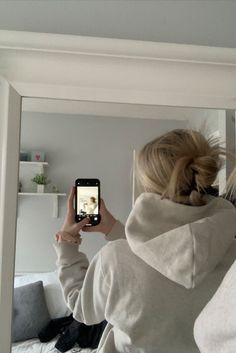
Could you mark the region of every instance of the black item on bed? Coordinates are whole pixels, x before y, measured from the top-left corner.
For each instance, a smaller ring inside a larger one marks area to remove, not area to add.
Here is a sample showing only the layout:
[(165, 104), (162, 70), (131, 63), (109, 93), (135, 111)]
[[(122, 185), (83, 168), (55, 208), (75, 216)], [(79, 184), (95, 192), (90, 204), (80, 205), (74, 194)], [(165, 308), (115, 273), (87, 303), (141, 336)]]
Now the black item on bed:
[(75, 320), (69, 326), (62, 334), (59, 338), (55, 346), (60, 352), (65, 352), (71, 349), (76, 343), (82, 348), (90, 348), (94, 349), (97, 348), (101, 337), (107, 323), (106, 320), (100, 323), (95, 325), (88, 326)]
[(77, 321), (73, 319), (72, 314), (70, 316), (56, 319), (50, 321), (48, 325), (43, 328), (38, 335), (41, 342), (48, 342), (57, 335), (60, 334), (55, 346), (60, 352), (66, 352), (72, 348), (73, 348), (76, 343), (82, 348), (90, 348), (95, 349), (98, 345), (103, 332), (107, 323), (106, 320), (100, 323), (95, 325), (86, 325)]
[(48, 342), (58, 335), (59, 334), (63, 333), (68, 326), (72, 323), (74, 319), (72, 315), (72, 313), (70, 316), (64, 317), (59, 318), (50, 320), (50, 322), (38, 333), (38, 337), (41, 342)]

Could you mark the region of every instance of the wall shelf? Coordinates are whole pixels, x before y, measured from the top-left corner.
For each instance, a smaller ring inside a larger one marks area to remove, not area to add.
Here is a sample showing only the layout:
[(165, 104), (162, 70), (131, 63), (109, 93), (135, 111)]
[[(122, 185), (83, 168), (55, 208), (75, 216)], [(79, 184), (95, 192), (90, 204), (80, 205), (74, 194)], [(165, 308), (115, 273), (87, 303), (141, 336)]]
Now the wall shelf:
[(52, 217), (54, 218), (58, 218), (58, 202), (59, 202), (58, 198), (61, 197), (66, 197), (66, 193), (43, 193), (25, 192), (19, 192), (18, 195), (21, 196), (41, 196), (39, 197), (45, 196), (52, 197), (53, 205), (53, 210)]
[[(52, 217), (54, 218), (58, 218), (58, 209), (59, 197), (66, 197), (66, 193), (50, 193), (44, 192), (46, 193), (28, 192), (19, 192), (18, 195), (21, 196), (28, 196), (47, 197), (51, 197), (52, 199), (53, 205), (52, 203), (53, 210)], [(40, 173), (44, 173), (44, 168), (48, 166), (49, 164), (48, 162), (34, 161), (20, 161), (20, 166), (24, 166), (37, 167), (40, 172)]]
[(19, 192), (18, 195), (33, 196), (66, 196), (66, 193), (48, 193), (44, 192), (46, 193), (29, 192)]
[(48, 162), (44, 162), (32, 161), (20, 161), (20, 164), (23, 164), (28, 165), (26, 164), (31, 165), (48, 165)]

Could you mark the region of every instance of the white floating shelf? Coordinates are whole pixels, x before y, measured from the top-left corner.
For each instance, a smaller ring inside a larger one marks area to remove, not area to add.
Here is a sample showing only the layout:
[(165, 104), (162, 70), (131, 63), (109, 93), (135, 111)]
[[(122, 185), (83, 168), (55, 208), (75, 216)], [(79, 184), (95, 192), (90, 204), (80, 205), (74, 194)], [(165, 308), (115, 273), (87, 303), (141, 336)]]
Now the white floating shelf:
[(38, 196), (66, 196), (66, 193), (45, 193), (29, 192), (19, 192), (18, 195)]
[(24, 192), (19, 192), (18, 195), (21, 196), (48, 196), (53, 198), (53, 212), (52, 217), (54, 218), (58, 218), (58, 197), (65, 197), (67, 196), (66, 193), (42, 193)]
[(48, 162), (33, 161), (20, 161), (20, 164), (36, 165), (48, 165)]

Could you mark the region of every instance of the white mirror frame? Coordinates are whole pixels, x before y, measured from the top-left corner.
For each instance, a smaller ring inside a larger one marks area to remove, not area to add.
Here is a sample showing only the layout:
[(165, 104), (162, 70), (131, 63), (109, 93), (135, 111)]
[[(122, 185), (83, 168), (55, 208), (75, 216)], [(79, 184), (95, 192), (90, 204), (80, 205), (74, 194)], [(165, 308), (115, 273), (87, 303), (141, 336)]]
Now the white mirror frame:
[(227, 109), (236, 109), (236, 49), (136, 41), (128, 40), (49, 34), (7, 31), (0, 31), (0, 324), (1, 328), (0, 332), (1, 352), (10, 353), (11, 349), (11, 325), (15, 248), (18, 169), (21, 104), (22, 97), (79, 100), (99, 102), (178, 106)]

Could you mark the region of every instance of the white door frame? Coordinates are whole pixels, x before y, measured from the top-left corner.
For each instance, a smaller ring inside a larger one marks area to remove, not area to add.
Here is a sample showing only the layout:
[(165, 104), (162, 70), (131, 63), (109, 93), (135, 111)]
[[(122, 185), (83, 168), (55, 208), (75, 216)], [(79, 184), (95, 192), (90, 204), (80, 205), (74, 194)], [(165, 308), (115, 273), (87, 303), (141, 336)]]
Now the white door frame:
[(0, 99), (0, 254), (0, 331), (1, 353), (11, 353), (11, 325), (16, 219), (18, 170), (20, 122), (22, 97), (63, 99), (99, 102), (172, 106), (229, 109), (236, 109), (236, 49), (138, 41), (53, 34), (7, 31), (0, 31)]
[(2, 352), (9, 352), (11, 345), (11, 323), (12, 309), (10, 304), (13, 293), (13, 280), (14, 268), (15, 246), (17, 195), (18, 187), (17, 183), (18, 177), (19, 146), (20, 140), (21, 96), (4, 80), (0, 80), (0, 117), (0, 184), (0, 271), (0, 314), (1, 322), (0, 339)]

